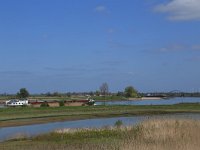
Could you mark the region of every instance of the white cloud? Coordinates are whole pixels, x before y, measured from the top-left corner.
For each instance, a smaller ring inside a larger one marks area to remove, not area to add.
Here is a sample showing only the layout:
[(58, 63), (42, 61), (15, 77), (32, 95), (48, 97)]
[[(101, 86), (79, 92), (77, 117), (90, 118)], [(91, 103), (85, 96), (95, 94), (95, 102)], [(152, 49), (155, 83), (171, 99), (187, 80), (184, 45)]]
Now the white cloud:
[(167, 13), (169, 14), (168, 19), (173, 20), (187, 21), (188, 20), (200, 20), (200, 0), (171, 0), (167, 3), (163, 4), (161, 4), (155, 7), (155, 10), (156, 12)]
[(158, 50), (160, 52), (177, 52), (186, 50), (188, 47), (186, 45), (180, 44), (173, 44), (171, 45), (166, 46), (168, 47), (163, 47)]
[(172, 45), (168, 45), (164, 47), (158, 48), (160, 49), (155, 50), (155, 52), (163, 53), (167, 53), (180, 52), (195, 52), (199, 53), (200, 51), (200, 45), (196, 44), (198, 45), (194, 45), (193, 43), (193, 45), (177, 44), (170, 44)]
[(105, 6), (101, 5), (100, 5), (96, 7), (95, 10), (96, 12), (101, 13), (107, 13), (108, 11), (108, 10)]

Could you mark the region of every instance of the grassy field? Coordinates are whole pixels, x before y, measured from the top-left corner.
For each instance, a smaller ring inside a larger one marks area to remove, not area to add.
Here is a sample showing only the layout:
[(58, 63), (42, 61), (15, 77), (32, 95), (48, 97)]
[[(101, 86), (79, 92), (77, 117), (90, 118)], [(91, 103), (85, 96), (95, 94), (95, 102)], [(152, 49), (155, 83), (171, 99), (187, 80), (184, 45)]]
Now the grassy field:
[[(86, 99), (89, 97), (85, 96), (72, 96), (70, 97), (66, 96), (31, 96), (27, 99), (34, 100), (40, 100), (47, 101), (56, 100), (60, 101), (65, 100), (75, 100)], [(91, 98), (97, 101), (103, 101), (107, 100), (105, 101), (118, 100), (126, 100), (128, 99), (122, 96), (119, 96), (113, 95), (111, 96), (92, 96)], [(0, 96), (0, 102), (2, 102), (6, 100), (15, 99), (16, 99), (16, 96)]]
[(128, 98), (121, 96), (111, 95), (113, 96), (92, 96), (92, 100), (93, 99), (97, 101), (107, 101), (110, 100), (108, 101), (116, 100), (114, 101), (119, 100), (127, 100)]
[(13, 126), (23, 125), (30, 124), (44, 123), (58, 121), (74, 120), (94, 118), (107, 117), (124, 116), (141, 115), (162, 114), (171, 113), (197, 112), (200, 113), (200, 105), (198, 104), (180, 104), (182, 105), (152, 106), (95, 106), (65, 107), (57, 107), (53, 108), (53, 107), (42, 108), (22, 107), (10, 108), (0, 109), (0, 127)]
[(58, 130), (54, 132), (47, 134), (40, 135), (36, 137), (28, 138), (22, 136), (18, 139), (12, 140), (6, 142), (0, 143), (0, 150), (40, 150), (46, 149), (51, 150), (63, 150), (67, 149), (72, 150), (132, 150), (193, 150), (199, 150), (200, 144), (200, 121), (188, 120), (175, 120), (171, 119), (165, 120), (160, 119), (158, 120), (152, 120), (144, 122), (136, 126), (123, 127), (107, 127), (100, 129), (68, 129)]

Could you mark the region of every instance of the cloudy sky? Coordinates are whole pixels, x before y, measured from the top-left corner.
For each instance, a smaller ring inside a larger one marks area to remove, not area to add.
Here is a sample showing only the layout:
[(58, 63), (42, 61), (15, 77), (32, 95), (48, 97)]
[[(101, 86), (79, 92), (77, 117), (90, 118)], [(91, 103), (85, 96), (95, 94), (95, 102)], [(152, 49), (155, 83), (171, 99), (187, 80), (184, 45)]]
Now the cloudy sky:
[(189, 91), (200, 91), (200, 0), (1, 0), (0, 9), (0, 93), (16, 93), (20, 88), (25, 87), (32, 93), (38, 93), (52, 91), (68, 92), (69, 91), (96, 91), (103, 82), (107, 82), (111, 91), (123, 90), (125, 86), (132, 85), (141, 92), (154, 91), (170, 91), (174, 90)]

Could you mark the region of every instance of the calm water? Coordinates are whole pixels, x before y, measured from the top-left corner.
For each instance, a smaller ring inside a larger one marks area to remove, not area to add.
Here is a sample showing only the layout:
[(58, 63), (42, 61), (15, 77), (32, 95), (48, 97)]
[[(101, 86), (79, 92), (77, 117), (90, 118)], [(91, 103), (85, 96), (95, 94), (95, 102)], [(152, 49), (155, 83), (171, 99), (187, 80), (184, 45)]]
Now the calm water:
[(5, 108), (4, 105), (0, 105), (0, 108)]
[(181, 103), (200, 103), (200, 98), (184, 97), (185, 98), (180, 97), (178, 98), (165, 99), (157, 100), (140, 100), (124, 101), (116, 101), (100, 102), (96, 102), (97, 105), (105, 105), (103, 104), (108, 105), (171, 105)]
[(43, 133), (46, 133), (51, 132), (57, 129), (70, 128), (96, 128), (106, 126), (113, 126), (117, 120), (122, 120), (124, 125), (133, 125), (145, 120), (149, 119), (160, 118), (183, 118), (196, 119), (200, 120), (200, 114), (196, 114), (186, 113), (184, 114), (163, 115), (143, 116), (123, 117), (94, 119), (81, 120), (75, 121), (71, 121), (59, 122), (43, 124), (31, 125), (22, 126), (14, 127), (10, 127), (0, 128), (0, 141), (8, 140), (20, 135), (33, 136)]

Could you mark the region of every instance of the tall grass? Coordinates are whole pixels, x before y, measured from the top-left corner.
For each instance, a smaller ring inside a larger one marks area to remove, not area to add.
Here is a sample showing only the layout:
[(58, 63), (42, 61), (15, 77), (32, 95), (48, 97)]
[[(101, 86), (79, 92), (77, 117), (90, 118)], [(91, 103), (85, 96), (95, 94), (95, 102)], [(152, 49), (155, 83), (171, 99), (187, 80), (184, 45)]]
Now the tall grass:
[(158, 120), (148, 121), (143, 123), (139, 126), (138, 127), (139, 135), (130, 138), (122, 144), (125, 147), (122, 149), (129, 150), (135, 149), (142, 150), (150, 150), (148, 149), (157, 150), (198, 150), (200, 146), (200, 121), (188, 120), (166, 120), (162, 119), (164, 120)]
[(48, 134), (40, 135), (36, 137), (30, 138), (24, 138), (16, 140), (8, 141), (0, 144), (0, 150), (23, 150), (27, 149), (32, 150), (41, 150), (45, 149), (52, 150), (62, 150), (66, 149), (73, 150), (103, 150), (101, 149), (110, 150), (199, 150), (200, 144), (200, 121), (190, 120), (159, 119), (157, 120), (152, 120), (146, 121), (136, 126), (123, 127), (107, 127), (99, 129), (66, 129), (58, 130), (52, 133)]

